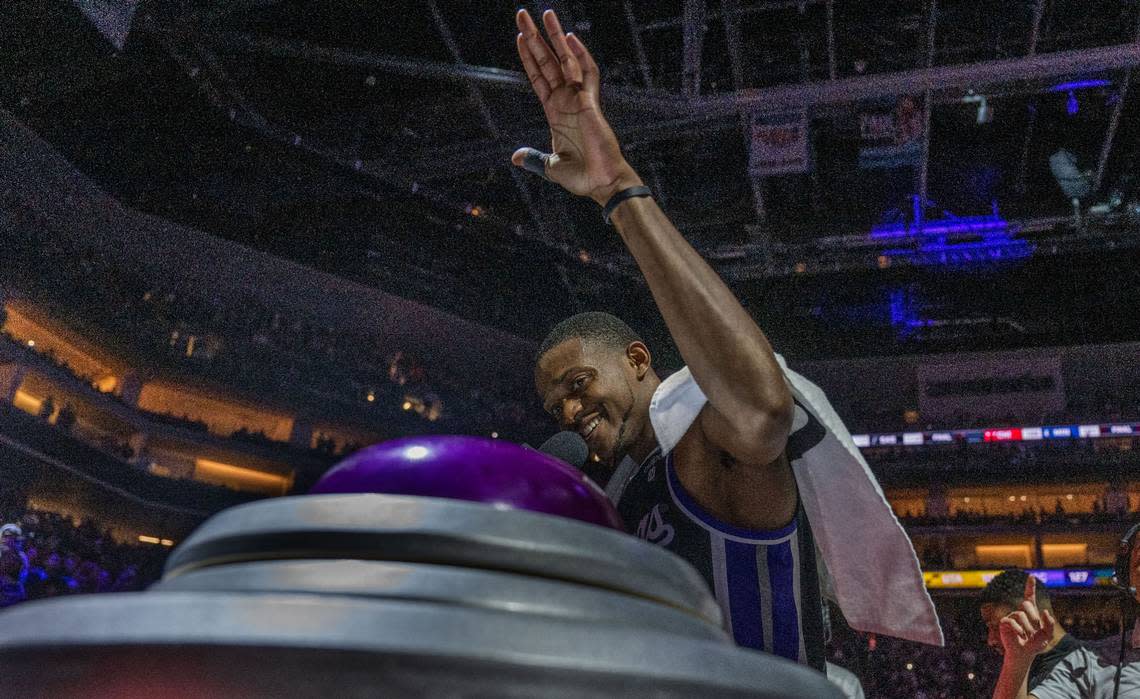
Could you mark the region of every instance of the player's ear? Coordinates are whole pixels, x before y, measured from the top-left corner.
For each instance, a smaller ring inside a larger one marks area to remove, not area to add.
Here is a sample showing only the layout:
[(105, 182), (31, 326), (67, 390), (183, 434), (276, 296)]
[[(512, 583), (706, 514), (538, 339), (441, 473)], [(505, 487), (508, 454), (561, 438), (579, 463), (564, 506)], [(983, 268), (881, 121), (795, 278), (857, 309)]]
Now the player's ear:
[(639, 341), (636, 341), (629, 344), (626, 349), (626, 357), (634, 371), (638, 380), (641, 380), (650, 372), (652, 359), (649, 351), (645, 344)]

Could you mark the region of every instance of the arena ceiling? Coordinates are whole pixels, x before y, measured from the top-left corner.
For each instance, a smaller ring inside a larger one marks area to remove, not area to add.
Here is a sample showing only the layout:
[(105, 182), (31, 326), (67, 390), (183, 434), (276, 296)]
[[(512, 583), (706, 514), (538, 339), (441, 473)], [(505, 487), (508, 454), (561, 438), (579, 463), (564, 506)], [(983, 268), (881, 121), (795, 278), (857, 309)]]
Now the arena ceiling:
[[(1140, 6), (1115, 0), (930, 0), (867, 3), (843, 0), (525, 3), (535, 13), (552, 6), (594, 52), (603, 70), (604, 104), (630, 158), (687, 237), (713, 260), (780, 345), (793, 354), (816, 356), (1136, 339), (1137, 322), (1091, 310), (1137, 298), (1134, 222), (1118, 218), (1072, 226), (1068, 203), (1048, 171), (1048, 156), (1062, 145), (1076, 151), (1096, 182), (1095, 204), (1132, 171), (1140, 134), (1140, 99), (1130, 73), (1140, 61)], [(520, 145), (546, 146), (545, 125), (513, 52), (515, 3), (476, 1), (379, 2), (314, 0), (144, 1), (119, 16), (107, 11), (131, 2), (29, 2), (5, 23), (0, 102), (124, 203), (529, 337), (574, 310), (604, 308), (623, 313), (653, 336), (663, 331), (636, 269), (594, 206), (511, 168), (508, 155)], [(867, 243), (873, 226), (907, 221), (915, 193), (925, 193), (927, 218), (1000, 216), (1019, 237), (1033, 235), (1032, 253), (1002, 264), (893, 264)], [(902, 168), (869, 170), (858, 167), (860, 112), (907, 95), (931, 106), (920, 160)], [(777, 123), (789, 114), (807, 114), (812, 162), (804, 173), (763, 177), (749, 174), (751, 122)], [(92, 16), (123, 19), (120, 50), (95, 26)]]

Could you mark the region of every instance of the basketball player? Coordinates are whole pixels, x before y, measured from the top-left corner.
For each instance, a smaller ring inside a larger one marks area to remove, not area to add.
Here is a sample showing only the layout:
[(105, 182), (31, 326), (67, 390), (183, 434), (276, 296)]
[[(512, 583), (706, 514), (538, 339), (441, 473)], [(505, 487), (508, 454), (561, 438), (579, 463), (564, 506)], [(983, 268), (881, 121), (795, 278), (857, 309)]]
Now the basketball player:
[[(617, 138), (600, 111), (598, 67), (580, 39), (564, 33), (552, 10), (542, 15), (549, 43), (524, 9), (517, 14), (519, 55), (552, 130), (552, 154), (525, 148), (514, 152), (512, 162), (597, 203), (639, 266), (687, 367), (663, 381), (654, 372), (650, 350), (624, 322), (606, 313), (579, 314), (557, 325), (539, 348), (535, 373), (536, 387), (546, 411), (566, 429), (576, 430), (585, 438), (592, 454), (617, 470), (606, 487), (631, 531), (684, 557), (703, 573), (723, 610), (736, 642), (824, 670), (824, 615), (814, 533), (805, 501), (818, 511), (827, 498), (801, 500), (797, 479), (800, 475), (849, 504), (862, 521), (820, 523), (831, 552), (847, 548), (840, 529), (866, 525), (863, 550), (839, 553), (826, 562), (848, 574), (837, 587), (848, 618), (871, 618), (896, 604), (907, 610), (895, 620), (874, 618), (868, 629), (932, 643), (942, 642), (933, 607), (923, 588), (912, 548), (852, 444), (849, 453), (833, 432), (850, 439), (832, 410), (829, 430), (820, 420), (822, 413), (799, 400), (791, 376), (800, 379), (799, 390), (820, 393), (811, 383), (784, 369), (765, 336), (724, 283), (672, 225), (621, 152)], [(799, 468), (814, 452), (843, 465), (831, 473)], [(880, 560), (898, 595), (865, 575)], [(858, 566), (843, 556), (864, 558)]]

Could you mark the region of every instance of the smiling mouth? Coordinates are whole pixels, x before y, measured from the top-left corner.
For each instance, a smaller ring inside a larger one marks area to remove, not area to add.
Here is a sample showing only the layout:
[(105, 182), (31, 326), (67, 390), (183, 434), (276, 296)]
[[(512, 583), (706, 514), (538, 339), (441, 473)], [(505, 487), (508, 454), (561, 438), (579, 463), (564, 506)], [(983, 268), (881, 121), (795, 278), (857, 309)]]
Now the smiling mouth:
[(588, 440), (596, 430), (601, 423), (602, 419), (600, 414), (597, 414), (587, 422), (586, 422), (580, 430), (580, 433), (584, 439)]

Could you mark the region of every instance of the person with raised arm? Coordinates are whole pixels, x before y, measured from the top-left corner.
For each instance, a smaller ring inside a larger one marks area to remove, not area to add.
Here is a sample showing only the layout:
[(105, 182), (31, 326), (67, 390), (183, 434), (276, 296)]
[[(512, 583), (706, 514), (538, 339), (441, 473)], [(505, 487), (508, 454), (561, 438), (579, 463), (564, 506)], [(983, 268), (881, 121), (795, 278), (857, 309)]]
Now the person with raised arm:
[[(1051, 610), (1038, 607), (1036, 588), (1038, 581), (1032, 574), (1026, 578), (1023, 596), (1019, 606), (1000, 619), (999, 630), (1003, 659), (1002, 666), (992, 699), (1140, 699), (1140, 667), (1132, 663), (1118, 669), (1117, 664), (1087, 646), (1079, 645), (1057, 662), (1050, 673), (1029, 691), (1028, 681), (1035, 658), (1055, 645), (1057, 622)], [(1119, 692), (1115, 687), (1118, 670), (1120, 675)]]
[(522, 147), (513, 153), (513, 163), (599, 205), (605, 223), (613, 226), (636, 263), (687, 366), (662, 381), (654, 371), (650, 349), (626, 323), (606, 312), (582, 313), (558, 323), (541, 344), (536, 357), (535, 382), (544, 409), (563, 428), (580, 432), (593, 456), (612, 472), (605, 488), (631, 531), (684, 557), (703, 574), (723, 610), (727, 629), (738, 643), (824, 670), (826, 623), (822, 589), (829, 590), (854, 628), (940, 645), (943, 637), (911, 545), (839, 417), (816, 386), (785, 366), (763, 332), (719, 276), (675, 228), (622, 152), (616, 135), (601, 111), (599, 67), (581, 39), (564, 32), (554, 11), (542, 14), (546, 37), (524, 9), (517, 14), (519, 57), (551, 129), (551, 152)]

